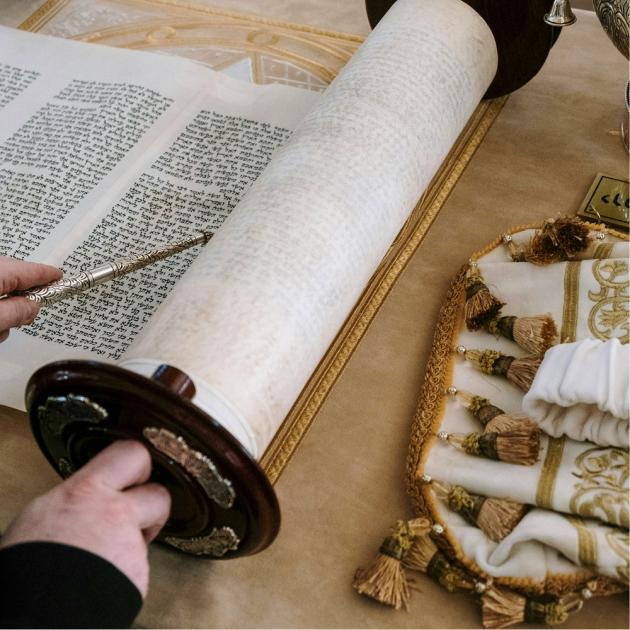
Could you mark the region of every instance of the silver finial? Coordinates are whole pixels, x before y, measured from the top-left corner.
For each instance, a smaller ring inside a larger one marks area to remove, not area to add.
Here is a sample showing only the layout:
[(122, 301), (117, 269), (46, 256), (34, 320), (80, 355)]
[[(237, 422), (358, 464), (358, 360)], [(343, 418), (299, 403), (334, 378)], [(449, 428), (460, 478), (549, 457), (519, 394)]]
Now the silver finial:
[(449, 433), (445, 431), (442, 431), (438, 432), (436, 437), (440, 440), (443, 441), (448, 441)]
[(432, 528), (433, 532), (437, 534), (442, 534), (444, 531), (444, 529), (442, 525), (438, 523), (437, 523), (432, 526)]
[(466, 352), (467, 352), (466, 347), (462, 345), (458, 345), (455, 349), (455, 351), (458, 355), (463, 356), (465, 356)]
[(458, 394), (458, 389), (454, 386), (449, 386), (446, 390), (446, 394), (450, 396), (456, 396), (457, 392)]
[(549, 12), (544, 17), (544, 21), (547, 25), (557, 27), (563, 27), (571, 25), (576, 22), (576, 17), (571, 8), (569, 0), (554, 0), (553, 4)]
[(431, 483), (432, 479), (432, 477), (426, 473), (421, 476), (421, 481), (424, 483)]

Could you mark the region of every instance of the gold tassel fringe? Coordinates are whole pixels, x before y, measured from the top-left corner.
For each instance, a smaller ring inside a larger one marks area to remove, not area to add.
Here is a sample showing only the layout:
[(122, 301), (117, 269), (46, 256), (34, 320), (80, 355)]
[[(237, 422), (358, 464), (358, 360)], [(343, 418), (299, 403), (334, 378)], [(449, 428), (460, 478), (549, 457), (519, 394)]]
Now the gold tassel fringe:
[(393, 607), (397, 610), (404, 606), (407, 609), (409, 600), (409, 588), (407, 579), (399, 559), (379, 553), (371, 567), (365, 570), (357, 570), (353, 583), (353, 588), (360, 594), (365, 595), (382, 603)]
[(520, 389), (525, 392), (529, 390), (542, 360), (540, 356), (531, 356), (518, 358), (503, 354), (495, 350), (489, 350), (467, 349), (462, 346), (458, 346), (455, 351), (462, 356), (481, 371), (487, 374), (505, 377)]
[(384, 540), (372, 565), (366, 569), (358, 569), (353, 580), (353, 587), (358, 593), (372, 598), (382, 603), (393, 607), (398, 610), (403, 606), (407, 609), (410, 594), (408, 581), (401, 561), (411, 548), (414, 538), (422, 535), (429, 531), (430, 525), (429, 519), (419, 518), (407, 522), (398, 521), (393, 529), (393, 533)]
[(501, 335), (516, 342), (520, 347), (534, 355), (542, 356), (557, 340), (558, 334), (556, 324), (549, 314), (523, 317), (510, 316), (496, 317), (486, 322), (487, 331), (495, 335)]
[(440, 439), (462, 450), (471, 455), (480, 456), (495, 460), (521, 465), (532, 465), (537, 461), (540, 448), (540, 430), (535, 424), (533, 428), (520, 425), (514, 429), (500, 433), (490, 432), (454, 433), (440, 432), (436, 435)]
[(431, 484), (439, 497), (447, 503), (450, 509), (459, 514), (468, 522), (482, 530), (493, 542), (499, 542), (509, 534), (523, 517), (527, 508), (522, 504), (507, 500), (492, 498), (481, 495), (470, 493), (461, 486), (453, 485), (434, 480), (425, 475), (422, 480)]
[(469, 330), (477, 330), (481, 328), (487, 320), (491, 319), (496, 317), (505, 304), (492, 294), (483, 280), (474, 262), (472, 268), (466, 279), (465, 287), (466, 291), (465, 318), (466, 324)]
[(525, 623), (545, 624), (553, 626), (566, 622), (570, 614), (579, 611), (582, 607), (583, 601), (579, 596), (572, 594), (559, 600), (541, 601), (528, 598), (508, 589), (492, 586), (483, 593), (481, 598), (483, 626), (490, 629), (505, 628), (518, 623)]
[(509, 414), (494, 405), (488, 399), (473, 394), (464, 390), (460, 390), (455, 387), (449, 387), (446, 393), (460, 399), (469, 412), (484, 426), (484, 432), (493, 432), (500, 433), (513, 430), (521, 427), (525, 427), (532, 431), (537, 430), (537, 425), (530, 419), (526, 416), (517, 414)]
[(484, 628), (488, 628), (492, 629), (503, 628), (523, 622), (525, 618), (525, 609), (527, 601), (525, 597), (513, 591), (507, 589), (495, 587), (491, 587), (484, 592), (481, 597), (482, 613), (482, 621)]
[(491, 540), (498, 543), (511, 533), (524, 516), (526, 512), (526, 506), (520, 503), (507, 500), (489, 497), (481, 505), (477, 519), (477, 525)]
[(444, 554), (440, 551), (429, 535), (425, 534), (416, 538), (403, 560), (404, 565), (409, 569), (422, 572), (435, 580), (450, 593), (459, 590), (474, 590), (475, 582), (460, 568), (451, 564)]
[(536, 232), (523, 252), (523, 256), (526, 261), (536, 264), (543, 265), (575, 258), (586, 252), (593, 243), (595, 234), (593, 227), (583, 222), (576, 217), (560, 217), (555, 219), (550, 219), (544, 222), (540, 230)]

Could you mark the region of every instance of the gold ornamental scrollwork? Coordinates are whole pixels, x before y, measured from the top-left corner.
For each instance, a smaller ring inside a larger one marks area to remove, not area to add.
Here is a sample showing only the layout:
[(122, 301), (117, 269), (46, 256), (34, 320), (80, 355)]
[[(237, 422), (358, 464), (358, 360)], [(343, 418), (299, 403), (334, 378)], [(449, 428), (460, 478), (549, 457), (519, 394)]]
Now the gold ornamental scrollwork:
[(228, 479), (221, 476), (212, 460), (198, 451), (190, 447), (183, 438), (163, 428), (146, 427), (142, 430), (144, 436), (156, 450), (168, 457), (178, 464), (196, 480), (209, 498), (225, 509), (232, 508), (236, 495), (231, 483)]
[(223, 526), (225, 527), (215, 528), (209, 534), (202, 537), (184, 538), (169, 536), (165, 537), (164, 542), (180, 550), (194, 555), (205, 556), (209, 556), (217, 558), (224, 556), (228, 551), (237, 550), (240, 540), (232, 528)]
[(616, 337), (623, 344), (630, 342), (630, 316), (629, 305), (630, 295), (629, 291), (630, 285), (628, 274), (628, 261), (621, 259), (613, 259), (611, 260), (595, 260), (592, 266), (592, 272), (601, 289), (597, 292), (589, 290), (588, 297), (595, 304), (589, 313), (588, 322), (589, 329), (595, 338), (606, 341)]
[(629, 582), (629, 562), (630, 540), (628, 533), (620, 530), (605, 535), (608, 544), (614, 553), (622, 559), (622, 563), (616, 566), (616, 572), (620, 579), (627, 583)]
[(575, 491), (570, 501), (570, 512), (586, 517), (598, 518), (612, 524), (620, 525), (627, 528), (629, 524), (628, 472), (629, 456), (626, 450), (619, 448), (594, 447), (583, 452), (576, 458), (575, 463), (578, 472), (572, 474), (580, 480), (574, 486)]

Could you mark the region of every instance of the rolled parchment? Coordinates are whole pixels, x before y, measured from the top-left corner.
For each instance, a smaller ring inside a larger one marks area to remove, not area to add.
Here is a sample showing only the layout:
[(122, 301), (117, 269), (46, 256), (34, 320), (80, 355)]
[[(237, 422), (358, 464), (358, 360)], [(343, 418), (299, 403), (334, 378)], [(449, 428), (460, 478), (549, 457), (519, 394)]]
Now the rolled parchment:
[(496, 48), (490, 29), (478, 14), (460, 0), (398, 0), (282, 148), (153, 317), (149, 325), (124, 356), (137, 369), (150, 373), (155, 365), (166, 361), (191, 375), (204, 399), (203, 408), (242, 438), (255, 456), (261, 456), (350, 311), (492, 80), (497, 68)]

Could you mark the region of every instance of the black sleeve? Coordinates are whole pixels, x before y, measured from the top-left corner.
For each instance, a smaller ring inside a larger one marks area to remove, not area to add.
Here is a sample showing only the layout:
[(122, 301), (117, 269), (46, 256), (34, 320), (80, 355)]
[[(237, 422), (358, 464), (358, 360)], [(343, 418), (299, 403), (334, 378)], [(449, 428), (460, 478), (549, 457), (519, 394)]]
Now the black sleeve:
[(73, 546), (46, 542), (34, 542), (14, 545), (0, 550), (0, 628), (127, 628), (132, 624), (142, 605), (141, 594), (132, 582), (112, 564), (99, 556)]

